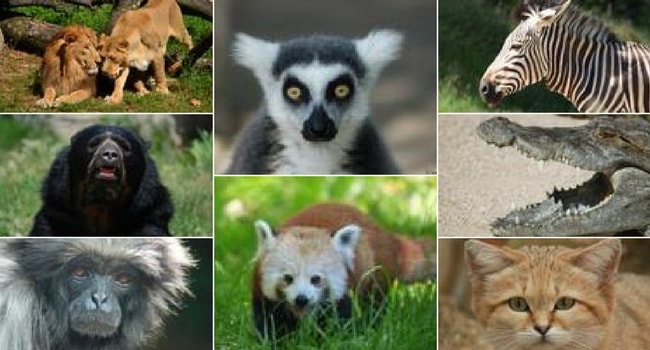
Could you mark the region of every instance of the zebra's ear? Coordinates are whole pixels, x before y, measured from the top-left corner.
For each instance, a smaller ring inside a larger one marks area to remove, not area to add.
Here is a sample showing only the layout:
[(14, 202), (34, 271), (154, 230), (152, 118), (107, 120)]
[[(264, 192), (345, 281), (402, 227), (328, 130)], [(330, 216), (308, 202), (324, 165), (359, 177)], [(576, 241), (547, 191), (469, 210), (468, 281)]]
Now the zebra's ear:
[(556, 0), (551, 2), (550, 6), (544, 7), (537, 13), (537, 20), (536, 26), (538, 29), (547, 26), (551, 24), (567, 9), (570, 4), (571, 0)]

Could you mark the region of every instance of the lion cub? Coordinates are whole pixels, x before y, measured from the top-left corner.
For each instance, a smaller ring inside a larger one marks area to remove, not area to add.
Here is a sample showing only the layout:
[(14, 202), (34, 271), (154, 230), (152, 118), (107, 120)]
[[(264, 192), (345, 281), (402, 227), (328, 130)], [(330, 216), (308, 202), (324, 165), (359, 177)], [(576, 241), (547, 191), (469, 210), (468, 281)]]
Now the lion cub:
[(480, 241), (472, 240), (465, 242), (465, 259), (469, 269), (472, 288), (472, 309), (484, 327), (486, 336), (496, 349), (580, 349), (589, 350), (644, 349), (650, 347), (650, 277), (629, 274), (616, 275), (622, 250), (620, 240), (608, 239), (581, 249), (550, 246), (532, 246), (516, 250), (505, 247), (501, 248)]
[[(108, 103), (121, 103), (123, 96), (123, 89), (131, 68), (135, 68), (140, 71), (146, 71), (151, 63), (157, 92), (169, 93), (164, 68), (164, 57), (169, 36), (173, 36), (191, 49), (193, 46), (191, 37), (184, 24), (180, 8), (174, 0), (149, 0), (145, 6), (139, 9), (126, 11), (118, 19), (109, 37), (102, 35), (100, 39), (100, 54), (104, 59), (101, 71), (115, 81), (114, 91), (111, 96), (106, 98)], [(143, 95), (149, 92), (141, 78), (137, 76), (134, 86), (139, 95)]]

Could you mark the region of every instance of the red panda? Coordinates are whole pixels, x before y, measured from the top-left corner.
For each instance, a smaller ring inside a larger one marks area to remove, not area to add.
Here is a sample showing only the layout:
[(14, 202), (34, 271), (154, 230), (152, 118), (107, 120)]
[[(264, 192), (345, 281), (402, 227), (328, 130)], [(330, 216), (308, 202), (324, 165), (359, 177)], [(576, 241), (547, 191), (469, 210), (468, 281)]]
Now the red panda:
[(276, 339), (294, 330), (302, 317), (309, 314), (324, 317), (324, 310), (334, 310), (340, 319), (352, 318), (352, 300), (349, 292), (353, 292), (360, 302), (381, 303), (394, 279), (408, 282), (435, 279), (435, 247), (433, 242), (424, 240), (420, 242), (382, 230), (372, 219), (352, 206), (340, 204), (328, 203), (311, 206), (290, 218), (275, 231), (265, 222), (260, 220), (255, 223), (259, 243), (253, 272), (252, 295), (253, 316), (256, 329), (263, 339)]

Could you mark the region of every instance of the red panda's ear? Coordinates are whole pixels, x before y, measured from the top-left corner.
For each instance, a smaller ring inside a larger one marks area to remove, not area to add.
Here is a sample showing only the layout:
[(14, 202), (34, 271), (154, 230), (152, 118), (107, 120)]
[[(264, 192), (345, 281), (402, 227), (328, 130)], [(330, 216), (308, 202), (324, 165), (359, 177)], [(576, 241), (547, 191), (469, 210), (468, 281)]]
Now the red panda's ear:
[(334, 233), (331, 240), (333, 248), (343, 256), (349, 269), (353, 269), (354, 256), (355, 250), (361, 234), (361, 228), (356, 225), (352, 224), (343, 227)]
[(275, 240), (275, 236), (269, 224), (262, 220), (257, 220), (254, 225), (258, 236), (258, 244), (260, 247), (266, 245)]

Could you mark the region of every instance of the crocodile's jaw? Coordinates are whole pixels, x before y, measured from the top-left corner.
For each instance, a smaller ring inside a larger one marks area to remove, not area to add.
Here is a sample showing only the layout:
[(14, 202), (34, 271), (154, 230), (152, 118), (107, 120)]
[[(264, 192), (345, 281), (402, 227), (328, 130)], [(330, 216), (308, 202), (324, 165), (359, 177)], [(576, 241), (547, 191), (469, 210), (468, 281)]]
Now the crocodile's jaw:
[(630, 167), (616, 170), (609, 177), (604, 173), (597, 173), (588, 181), (574, 189), (555, 191), (545, 200), (522, 209), (515, 210), (492, 223), (493, 232), (498, 236), (566, 236), (606, 234), (631, 230), (645, 230), (650, 224), (650, 174), (642, 170)]

